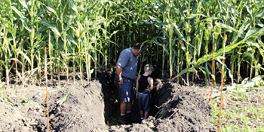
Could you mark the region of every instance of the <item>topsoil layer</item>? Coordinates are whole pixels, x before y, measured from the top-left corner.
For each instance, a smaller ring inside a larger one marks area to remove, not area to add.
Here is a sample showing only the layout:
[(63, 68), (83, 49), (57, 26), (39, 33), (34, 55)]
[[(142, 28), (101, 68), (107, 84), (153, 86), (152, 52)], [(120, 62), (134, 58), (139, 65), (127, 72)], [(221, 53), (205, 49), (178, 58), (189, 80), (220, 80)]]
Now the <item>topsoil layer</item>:
[[(213, 131), (214, 129), (210, 117), (211, 108), (207, 101), (200, 95), (192, 91), (188, 90), (188, 87), (183, 87), (173, 83), (165, 83), (158, 79), (156, 81), (155, 89), (153, 92), (152, 90), (153, 98), (152, 110), (148, 119), (141, 122), (139, 118), (139, 113), (137, 109), (137, 99), (133, 103), (133, 115), (139, 122), (125, 125), (119, 125), (116, 122), (119, 117), (119, 107), (117, 90), (114, 86), (112, 81), (106, 78), (98, 80), (94, 80), (84, 87), (77, 84), (73, 84), (60, 88), (56, 87), (56, 88), (49, 87), (49, 124), (51, 132), (55, 131), (56, 132), (62, 131), (66, 132), (109, 131), (176, 131), (181, 131), (185, 132), (194, 131)], [(24, 132), (28, 131), (32, 132), (39, 131), (37, 132), (47, 131), (47, 120), (46, 87), (32, 87), (20, 88), (6, 88), (7, 92), (3, 93), (2, 100), (6, 98), (7, 102), (0, 102), (0, 130), (6, 132), (13, 131)]]

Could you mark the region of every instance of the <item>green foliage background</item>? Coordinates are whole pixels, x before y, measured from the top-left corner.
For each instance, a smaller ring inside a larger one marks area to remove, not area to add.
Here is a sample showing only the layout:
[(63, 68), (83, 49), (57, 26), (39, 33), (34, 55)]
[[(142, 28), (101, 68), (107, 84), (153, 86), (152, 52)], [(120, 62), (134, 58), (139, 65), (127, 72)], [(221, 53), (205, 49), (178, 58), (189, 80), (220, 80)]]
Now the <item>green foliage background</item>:
[[(226, 69), (228, 77), (233, 81), (239, 82), (241, 79), (241, 74), (252, 77), (261, 74), (264, 59), (263, 55), (264, 27), (264, 2), (260, 0), (181, 0), (98, 0), (33, 0), (29, 1), (23, 0), (0, 0), (0, 76), (2, 80), (9, 84), (9, 78), (14, 77), (16, 81), (23, 84), (27, 83), (42, 82), (45, 60), (44, 46), (48, 48), (48, 70), (52, 80), (57, 75), (65, 73), (67, 81), (70, 75), (79, 77), (83, 81), (90, 81), (92, 72), (96, 77), (98, 69), (110, 69), (114, 67), (118, 56), (121, 50), (131, 46), (137, 42), (144, 42), (147, 47), (146, 51), (139, 58), (140, 64), (151, 63), (161, 68), (163, 77), (169, 72), (169, 77), (179, 76), (186, 74), (189, 83), (189, 72), (194, 76), (199, 72), (203, 72), (207, 85), (213, 70), (213, 74), (221, 71), (221, 61), (223, 57), (224, 48), (225, 46)], [(214, 49), (215, 66), (211, 68), (212, 60), (212, 49)], [(227, 39), (225, 43), (223, 42), (225, 35)], [(60, 83), (60, 76), (58, 76), (58, 83)]]

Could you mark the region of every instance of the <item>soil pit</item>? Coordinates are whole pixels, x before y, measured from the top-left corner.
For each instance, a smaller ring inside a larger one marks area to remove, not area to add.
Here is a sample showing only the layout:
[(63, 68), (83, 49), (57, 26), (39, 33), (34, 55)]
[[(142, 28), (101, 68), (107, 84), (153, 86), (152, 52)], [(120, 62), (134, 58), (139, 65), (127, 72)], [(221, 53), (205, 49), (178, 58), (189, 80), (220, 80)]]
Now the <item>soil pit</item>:
[[(160, 79), (156, 79), (156, 89), (152, 92), (153, 96), (153, 108), (148, 119), (140, 123), (139, 112), (137, 108), (137, 100), (133, 101), (132, 115), (138, 119), (138, 123), (123, 125), (118, 125), (117, 122), (120, 113), (117, 90), (113, 82), (113, 75), (110, 73), (102, 73), (98, 75), (99, 80), (94, 80), (84, 87), (78, 84), (73, 84), (63, 87), (49, 88), (49, 124), (51, 132), (57, 132), (62, 131), (66, 132), (85, 131), (163, 131), (214, 131), (214, 129), (210, 117), (211, 108), (207, 101), (200, 95), (188, 90), (188, 87), (184, 87), (174, 83), (166, 83)], [(0, 102), (0, 131), (36, 131), (38, 132), (47, 131), (47, 112), (45, 99), (46, 95), (45, 87), (35, 87), (31, 86), (24, 88), (6, 88), (7, 92), (6, 92), (0, 96), (6, 97), (13, 103), (6, 103)]]

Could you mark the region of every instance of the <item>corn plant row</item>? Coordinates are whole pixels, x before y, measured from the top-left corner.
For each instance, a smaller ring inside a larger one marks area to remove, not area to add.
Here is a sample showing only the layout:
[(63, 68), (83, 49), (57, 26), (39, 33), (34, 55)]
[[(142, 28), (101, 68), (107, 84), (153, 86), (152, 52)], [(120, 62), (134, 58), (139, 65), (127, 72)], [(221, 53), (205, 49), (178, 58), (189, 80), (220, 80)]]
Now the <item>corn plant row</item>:
[[(122, 49), (132, 46), (135, 42), (144, 42), (146, 45), (146, 51), (139, 57), (140, 71), (142, 66), (146, 63), (150, 63), (155, 64), (157, 68), (161, 68), (162, 75), (171, 78), (176, 78), (186, 74), (186, 82), (189, 83), (189, 77), (197, 77), (199, 72), (203, 74), (208, 85), (212, 76), (215, 81), (215, 75), (221, 71), (221, 63), (223, 51), (223, 36), (227, 35), (226, 45), (226, 73), (225, 80), (229, 77), (231, 81), (240, 82), (242, 78), (241, 73), (244, 73), (251, 78), (260, 74), (264, 67), (262, 67), (264, 59), (263, 55), (264, 15), (263, 8), (264, 2), (260, 0), (249, 1), (245, 0), (240, 1), (236, 0), (219, 0), (204, 1), (200, 0), (194, 1), (189, 0), (185, 1), (181, 0), (177, 1), (165, 0), (167, 1), (153, 0), (139, 0), (135, 1), (131, 0), (72, 0), (38, 0), (40, 1), (33, 0), (29, 1), (23, 0), (2, 0), (0, 3), (0, 16), (0, 73), (1, 81), (6, 81), (6, 85), (10, 84), (10, 78), (14, 78), (14, 82), (25, 85), (35, 83), (39, 84), (43, 83), (44, 51), (46, 45), (48, 52), (48, 66), (49, 76), (53, 84), (60, 85), (63, 74), (68, 82), (71, 76), (74, 81), (79, 78), (83, 85), (91, 80), (93, 73), (96, 78), (98, 70), (106, 70), (114, 68), (117, 58)], [(214, 57), (212, 57), (212, 50), (211, 43), (214, 40)], [(215, 60), (215, 66), (211, 66), (212, 58)]]

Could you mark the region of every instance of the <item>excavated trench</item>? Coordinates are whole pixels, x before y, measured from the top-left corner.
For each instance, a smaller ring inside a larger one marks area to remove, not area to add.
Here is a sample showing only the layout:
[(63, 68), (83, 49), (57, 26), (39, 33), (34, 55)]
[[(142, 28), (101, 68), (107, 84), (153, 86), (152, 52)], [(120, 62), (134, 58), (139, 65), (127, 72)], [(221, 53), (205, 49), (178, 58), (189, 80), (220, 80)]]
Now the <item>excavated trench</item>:
[(119, 125), (117, 122), (120, 112), (119, 107), (118, 96), (118, 92), (116, 87), (114, 83), (114, 74), (110, 72), (106, 73), (103, 73), (101, 77), (100, 82), (102, 85), (102, 89), (104, 101), (104, 112), (105, 122), (109, 127), (109, 131), (117, 131), (121, 130), (128, 131), (126, 130), (147, 131), (214, 131), (214, 129), (210, 119), (210, 112), (212, 112), (212, 108), (202, 96), (192, 91), (189, 91), (187, 87), (182, 87), (175, 83), (167, 83), (161, 79), (155, 77), (155, 90), (152, 91), (152, 109), (146, 122), (141, 123), (139, 113), (137, 106), (137, 100), (134, 100), (132, 108), (132, 115), (137, 119), (138, 123), (134, 124), (126, 125)]
[[(102, 84), (102, 90), (104, 102), (104, 107), (105, 105), (104, 111), (105, 111), (104, 115), (105, 119), (105, 123), (109, 126), (114, 125), (118, 125), (117, 121), (120, 115), (120, 106), (118, 92), (114, 82), (114, 76), (113, 72), (107, 72), (105, 73), (100, 73), (102, 74), (98, 76), (101, 84)], [(132, 115), (137, 121), (139, 123), (141, 122), (138, 107), (138, 103), (136, 98), (132, 103)], [(155, 113), (156, 115), (158, 109), (154, 106), (158, 103), (157, 93), (156, 90), (153, 90), (152, 93), (153, 97), (152, 100), (153, 104), (152, 105), (152, 109), (149, 114), (151, 116), (155, 116)]]

